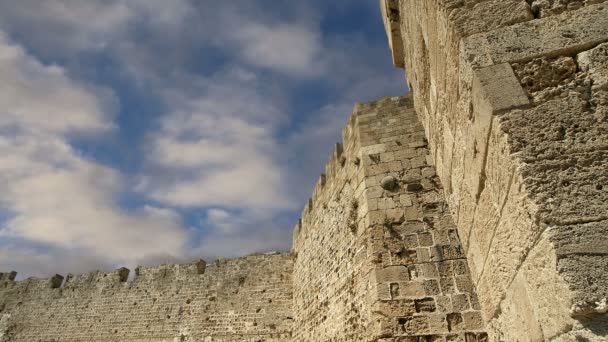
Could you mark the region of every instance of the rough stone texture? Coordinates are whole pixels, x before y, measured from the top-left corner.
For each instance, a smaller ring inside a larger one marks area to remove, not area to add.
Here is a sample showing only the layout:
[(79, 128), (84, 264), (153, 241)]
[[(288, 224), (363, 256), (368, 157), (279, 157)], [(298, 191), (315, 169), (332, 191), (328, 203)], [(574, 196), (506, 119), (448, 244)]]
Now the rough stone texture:
[(154, 268), (139, 268), (133, 281), (127, 283), (124, 270), (108, 273), (99, 272), (69, 277), (61, 288), (54, 288), (52, 279), (32, 279), (16, 282), (3, 275), (0, 280), (0, 341), (14, 342), (51, 341), (261, 341), (286, 341), (290, 339), (293, 322), (292, 301), (292, 282), (293, 256), (289, 254), (273, 255), (259, 255), (229, 260), (221, 259), (205, 268), (204, 273), (200, 274), (202, 264), (176, 265), (167, 265)]
[(442, 187), (430, 160), (423, 129), (416, 116), (411, 97), (384, 98), (372, 103), (358, 104), (343, 135), (343, 140), (328, 163), (326, 175), (322, 176), (294, 234), (294, 252), (297, 256), (294, 268), (294, 310), (296, 314), (294, 341), (487, 341), (484, 324), (463, 251), (454, 223), (444, 200)]
[(608, 2), (601, 0), (379, 0), (395, 66), (405, 67), (412, 94), (357, 105), (343, 133), (343, 144), (337, 144), (295, 228), (292, 253), (279, 255), (262, 255), (216, 262), (138, 269), (135, 279), (129, 283), (127, 270), (15, 282), (15, 272), (0, 274), (0, 341), (404, 341), (408, 342), (557, 341), (608, 341)]
[(456, 222), (490, 336), (492, 341), (606, 341), (606, 299), (608, 295), (608, 234), (608, 205), (606, 187), (608, 171), (608, 68), (608, 5), (604, 1), (522, 0), (499, 1), (485, 0), (399, 0), (395, 16), (402, 30), (392, 39), (401, 41), (405, 68), (414, 97), (415, 108), (424, 126), (437, 172), (445, 187), (446, 200)]
[(592, 4), (600, 3), (606, 0), (528, 0), (528, 2), (531, 6), (531, 9), (535, 16), (535, 17), (540, 18), (558, 14), (568, 11), (576, 10), (584, 6)]

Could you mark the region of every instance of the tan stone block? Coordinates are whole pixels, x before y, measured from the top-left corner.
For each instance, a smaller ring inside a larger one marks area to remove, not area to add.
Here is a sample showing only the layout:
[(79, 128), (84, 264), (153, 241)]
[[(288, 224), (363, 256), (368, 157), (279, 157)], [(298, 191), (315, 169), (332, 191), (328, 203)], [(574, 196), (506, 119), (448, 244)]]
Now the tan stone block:
[(436, 297), (435, 298), (436, 302), (438, 311), (445, 313), (450, 312), (451, 312), (455, 309), (453, 309), (451, 301), (450, 296), (438, 296)]
[(478, 67), (522, 60), (535, 56), (560, 56), (571, 55), (603, 42), (608, 34), (608, 7), (602, 4), (588, 6), (576, 11), (567, 11), (561, 14), (540, 20), (535, 20), (517, 24), (502, 29), (481, 34), (473, 35), (464, 39), (462, 45), (462, 54), (464, 58), (469, 60), (474, 66)]
[(420, 298), (425, 296), (424, 288), (422, 283), (418, 281), (410, 281), (408, 282), (403, 282), (399, 283), (400, 285), (400, 297), (409, 298)]
[[(405, 218), (405, 214), (403, 208), (395, 208), (393, 209), (389, 209), (385, 210), (387, 219), (391, 222), (395, 224), (398, 224), (404, 222)], [(405, 209), (407, 211), (408, 208)]]
[(466, 255), (470, 271), (470, 276), (476, 284), (479, 280), (479, 277), (482, 273), (484, 268), (487, 255), (482, 252), (482, 249), (479, 244), (480, 240), (474, 237), (469, 241), (469, 244)]
[(411, 206), (413, 205), (412, 200), (410, 195), (406, 194), (401, 194), (399, 197), (399, 201), (402, 205), (403, 206)]
[(392, 298), (390, 288), (390, 284), (388, 283), (379, 283), (376, 288), (377, 288), (377, 296), (379, 300), (391, 300)]
[(379, 209), (378, 207), (378, 203), (380, 199), (376, 198), (371, 198), (366, 201), (368, 208), (369, 211), (375, 211)]
[[(445, 314), (435, 314), (433, 315), (429, 315), (427, 316), (429, 321), (430, 331), (431, 332), (435, 334), (444, 333), (448, 332), (448, 325)], [(440, 336), (437, 336), (437, 341), (443, 341)]]
[(485, 326), (481, 313), (477, 311), (472, 311), (470, 312), (466, 312), (462, 314), (462, 315), (464, 322), (465, 328), (471, 330), (482, 330)]
[[(551, 240), (552, 231), (544, 231), (534, 248), (529, 253), (524, 263), (520, 268), (519, 274), (511, 287), (510, 293), (504, 301), (526, 301), (511, 305), (514, 314), (518, 310), (527, 310), (535, 313), (534, 318), (529, 318), (527, 313), (521, 319), (531, 320), (527, 324), (532, 324), (531, 331), (538, 331), (533, 322), (537, 321), (541, 327), (545, 340), (558, 335), (563, 331), (566, 331), (568, 326), (573, 323), (570, 314), (571, 305), (574, 301), (573, 296), (574, 294), (562, 275), (558, 274), (556, 266), (558, 263), (554, 245)], [(506, 302), (501, 305), (501, 310), (506, 310)], [(527, 293), (527, 298), (521, 296)]]
[(481, 271), (490, 248), (494, 234), (501, 216), (500, 210), (493, 201), (489, 189), (485, 188), (480, 197), (475, 215), (475, 219), (472, 225), (471, 236), (471, 241), (469, 241), (469, 250), (467, 255), (475, 266), (476, 273)]
[(406, 207), (404, 210), (404, 217), (406, 221), (420, 221), (422, 218), (422, 213), (419, 207), (417, 206), (414, 206), (410, 207)]
[(419, 263), (423, 263), (430, 262), (431, 260), (431, 254), (429, 250), (429, 248), (421, 247), (420, 247), (416, 249), (417, 258), (417, 262)]
[[(485, 268), (483, 274), (477, 283), (477, 287), (485, 317), (493, 316), (498, 307), (500, 300), (504, 296), (506, 289), (513, 279), (518, 268), (526, 255), (537, 239), (539, 229), (532, 221), (525, 202), (526, 198), (525, 193), (513, 193), (509, 196), (489, 252), (486, 264), (492, 266)], [(519, 189), (517, 185), (511, 189)]]
[(450, 332), (454, 332), (461, 331), (465, 329), (464, 321), (461, 314), (459, 313), (451, 313), (447, 315), (448, 329)]
[(454, 278), (450, 277), (441, 277), (440, 280), (441, 291), (443, 295), (453, 294), (456, 293), (456, 286), (454, 280)]
[(395, 204), (392, 198), (385, 198), (387, 197), (378, 199), (378, 209), (383, 210), (393, 209), (395, 208)]
[(423, 284), (424, 292), (427, 296), (434, 296), (439, 295), (441, 294), (441, 290), (438, 279), (426, 279), (428, 280), (423, 280)]
[(462, 276), (456, 276), (455, 279), (456, 285), (459, 292), (468, 293), (474, 292), (474, 288), (470, 278), (467, 274)]
[(379, 186), (374, 186), (367, 188), (364, 192), (364, 196), (371, 199), (375, 198), (379, 198), (383, 196), (384, 190)]
[(423, 334), (429, 332), (430, 327), (429, 325), (428, 318), (424, 316), (416, 316), (414, 317), (407, 317), (399, 318), (398, 322), (401, 329), (396, 333), (415, 334)]
[(487, 158), (485, 168), (485, 174), (486, 178), (484, 191), (487, 191), (493, 203), (499, 208), (503, 206), (511, 184), (512, 178), (517, 167), (518, 160), (512, 157), (511, 147), (508, 141), (508, 136), (505, 134), (501, 124), (501, 117), (494, 115), (488, 143)]
[(384, 315), (391, 317), (399, 317), (412, 315), (416, 313), (416, 309), (415, 304), (413, 300), (406, 299), (404, 300), (400, 300), (380, 301), (377, 305), (377, 310)]
[(448, 230), (434, 230), (432, 231), (434, 242), (439, 245), (446, 245), (450, 243), (449, 235), (448, 234)]
[(457, 221), (458, 232), (462, 242), (464, 249), (468, 249), (470, 233), (471, 231), (476, 209), (476, 201), (475, 196), (465, 189), (461, 194), (459, 205), (458, 216), (456, 219)]
[(455, 294), (451, 296), (451, 301), (453, 306), (453, 310), (457, 312), (462, 312), (467, 310), (471, 307), (470, 306), (467, 294)]
[(378, 210), (374, 211), (369, 211), (368, 213), (369, 221), (370, 225), (383, 225), (385, 222), (386, 218), (386, 214), (384, 210)]
[[(501, 312), (497, 319), (490, 321), (488, 326), (490, 332), (497, 328), (509, 340), (544, 341), (542, 329), (534, 316), (534, 311), (529, 302), (529, 297), (522, 279), (518, 276), (514, 281), (506, 296), (505, 300), (500, 304)], [(486, 320), (491, 319), (487, 315)]]
[(399, 161), (391, 161), (389, 164), (389, 171), (392, 172), (398, 172), (403, 170), (403, 166), (401, 162)]
[(409, 278), (409, 273), (406, 266), (390, 266), (385, 268), (376, 270), (376, 278), (378, 282), (399, 282), (411, 280)]
[(416, 266), (417, 272), (421, 278), (422, 277), (428, 279), (434, 278), (438, 278), (439, 274), (437, 270), (437, 267), (435, 263), (424, 263), (422, 264), (417, 264)]
[(391, 162), (395, 160), (395, 157), (393, 152), (385, 152), (380, 154), (380, 158), (383, 163), (387, 163)]

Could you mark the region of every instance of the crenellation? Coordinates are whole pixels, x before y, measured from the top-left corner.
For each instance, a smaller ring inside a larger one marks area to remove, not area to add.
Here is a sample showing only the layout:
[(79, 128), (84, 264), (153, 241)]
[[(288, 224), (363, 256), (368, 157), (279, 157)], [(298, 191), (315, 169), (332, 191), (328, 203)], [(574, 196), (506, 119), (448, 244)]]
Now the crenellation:
[(204, 273), (199, 273), (201, 261), (183, 265), (164, 265), (157, 267), (137, 267), (136, 276), (131, 282), (125, 282), (126, 268), (110, 272), (95, 272), (70, 277), (62, 288), (51, 288), (50, 279), (32, 279), (16, 282), (13, 286), (0, 290), (0, 301), (4, 307), (2, 314), (10, 313), (10, 318), (4, 318), (11, 337), (8, 341), (57, 340), (73, 341), (92, 340), (96, 341), (137, 340), (157, 341), (179, 339), (214, 341), (239, 341), (245, 338), (253, 340), (265, 339), (278, 341), (289, 338), (293, 316), (291, 308), (291, 287), (293, 256), (289, 254), (267, 254), (227, 260), (206, 266)]

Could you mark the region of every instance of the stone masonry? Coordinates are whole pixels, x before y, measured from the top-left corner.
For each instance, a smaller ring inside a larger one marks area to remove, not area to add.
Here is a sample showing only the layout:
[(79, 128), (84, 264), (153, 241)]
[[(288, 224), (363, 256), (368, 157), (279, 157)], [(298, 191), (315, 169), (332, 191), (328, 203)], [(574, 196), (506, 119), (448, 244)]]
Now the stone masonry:
[(411, 96), (381, 99), (375, 102), (357, 105), (348, 125), (343, 132), (343, 144), (337, 145), (294, 233), (294, 310), (295, 314), (294, 341), (487, 341), (479, 305), (456, 229), (443, 197), (441, 184), (431, 163), (423, 128), (416, 117)]
[(102, 341), (155, 342), (283, 341), (464, 342), (608, 341), (608, 1), (599, 0), (379, 0), (394, 64), (406, 70), (410, 94), (357, 104), (294, 230), (292, 251), (282, 254), (272, 253), (233, 259), (136, 269), (132, 281), (126, 268), (114, 271), (15, 281), (16, 272), (0, 273), (0, 342)]
[(58, 276), (48, 279), (31, 279), (15, 282), (13, 272), (0, 276), (0, 341), (45, 342), (71, 341), (75, 342), (94, 341), (223, 341), (289, 341), (293, 323), (292, 300), (292, 280), (293, 258), (291, 254), (259, 255), (231, 260), (220, 259), (209, 266), (202, 261), (185, 265), (165, 265), (154, 268), (137, 268), (134, 280), (127, 282), (128, 269), (120, 269), (111, 273), (97, 272), (67, 277), (62, 285), (63, 278)]
[(445, 197), (457, 226), (479, 298), (487, 330), (492, 341), (608, 341), (608, 106), (608, 2), (601, 0), (380, 0), (395, 65), (405, 69), (417, 112), (424, 127), (437, 172), (445, 188)]

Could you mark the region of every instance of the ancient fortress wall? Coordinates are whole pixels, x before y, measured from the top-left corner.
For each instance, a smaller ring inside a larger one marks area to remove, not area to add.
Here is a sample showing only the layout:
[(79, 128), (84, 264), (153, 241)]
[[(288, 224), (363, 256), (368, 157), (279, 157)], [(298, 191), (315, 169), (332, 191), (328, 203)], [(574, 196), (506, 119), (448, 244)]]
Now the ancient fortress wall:
[(337, 146), (294, 232), (294, 252), (296, 256), (294, 268), (294, 341), (486, 341), (479, 304), (473, 288), (463, 250), (442, 193), (443, 189), (431, 163), (423, 128), (417, 118), (411, 96), (382, 99), (373, 103), (358, 104), (343, 134), (343, 143)]
[(424, 126), (432, 156), (467, 256), (474, 284), (478, 293), (487, 329), (492, 341), (608, 341), (608, 333), (608, 42), (608, 2), (601, 0), (572, 1), (549, 0), (380, 0), (395, 65), (405, 68), (417, 112)]
[(0, 341), (312, 341), (443, 342), (608, 341), (608, 1), (596, 0), (380, 0), (395, 65), (405, 68), (412, 94), (357, 105), (343, 132), (343, 143), (337, 144), (294, 231), (292, 253), (251, 256), (237, 259), (137, 269), (134, 281), (128, 281), (128, 270), (14, 282), (14, 273), (0, 274)]
[(229, 260), (221, 259), (214, 264), (206, 265), (202, 262), (185, 265), (167, 265), (154, 268), (139, 268), (133, 281), (127, 282), (128, 270), (121, 269), (111, 273), (96, 272), (67, 278), (63, 287), (61, 277), (46, 279), (31, 279), (15, 282), (13, 273), (3, 274), (0, 278), (0, 341), (14, 342), (87, 341), (253, 341), (288, 341), (293, 323), (292, 300), (292, 280), (293, 258), (291, 254), (274, 255), (261, 255)]

